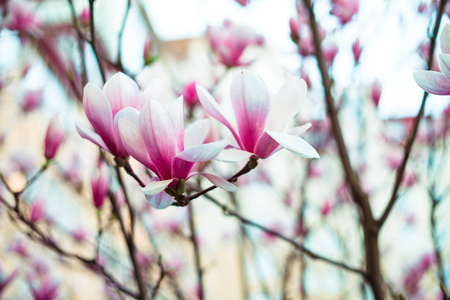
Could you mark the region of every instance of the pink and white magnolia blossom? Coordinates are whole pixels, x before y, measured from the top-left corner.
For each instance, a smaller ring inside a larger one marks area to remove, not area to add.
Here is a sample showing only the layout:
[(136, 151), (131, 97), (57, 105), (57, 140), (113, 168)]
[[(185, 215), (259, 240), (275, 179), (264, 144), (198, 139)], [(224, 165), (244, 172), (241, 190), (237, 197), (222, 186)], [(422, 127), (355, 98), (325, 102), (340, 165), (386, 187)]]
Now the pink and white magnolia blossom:
[(230, 119), (226, 118), (217, 103), (205, 88), (197, 85), (197, 90), (201, 104), (210, 116), (216, 119), (227, 127), (233, 135), (237, 149), (225, 149), (217, 159), (227, 161), (232, 161), (245, 159), (252, 155), (262, 158), (267, 158), (284, 147), (295, 154), (308, 158), (316, 158), (320, 157), (315, 149), (300, 137), (310, 127), (309, 123), (292, 129), (287, 132), (283, 132), (289, 120), (293, 118), (299, 111), (306, 94), (306, 84), (303, 79), (290, 77), (272, 101), (268, 90), (262, 78), (253, 72), (244, 70), (234, 78), (231, 84), (231, 101), (237, 126), (232, 125)]
[(211, 47), (213, 51), (217, 56), (220, 62), (227, 67), (240, 66), (246, 64), (240, 60), (246, 48), (252, 45), (261, 45), (264, 41), (263, 37), (254, 32), (251, 28), (237, 25), (227, 20), (226, 20), (223, 27), (209, 27), (207, 31), (207, 35), (210, 41)]
[(3, 21), (3, 25), (7, 28), (13, 31), (38, 33), (41, 22), (36, 14), (36, 9), (32, 3), (28, 1), (15, 0), (8, 3), (8, 12), (5, 19)]
[[(119, 119), (118, 124), (124, 147), (131, 156), (151, 170), (156, 176), (142, 190), (152, 205), (156, 208), (162, 209), (172, 204), (174, 198), (163, 191), (167, 188), (176, 189), (180, 183), (195, 175), (202, 175), (215, 185), (230, 191), (237, 191), (236, 186), (221, 178), (211, 174), (191, 171), (196, 162), (209, 161), (218, 155), (227, 144), (222, 141), (204, 144), (209, 134), (209, 121), (205, 119), (196, 121), (185, 129), (183, 97), (181, 96), (167, 107), (157, 100), (150, 99), (140, 112), (131, 108), (126, 109), (130, 119)], [(183, 187), (180, 193), (184, 192)]]
[(441, 95), (450, 95), (450, 25), (446, 24), (443, 29), (440, 36), (440, 45), (442, 53), (438, 57), (439, 65), (441, 72), (431, 71), (421, 71), (413, 73), (414, 79), (419, 86), (427, 92), (432, 94)]
[(119, 134), (117, 122), (118, 118), (127, 118), (127, 114), (123, 112), (123, 108), (130, 107), (140, 110), (142, 105), (139, 88), (134, 80), (124, 74), (119, 72), (106, 81), (103, 90), (90, 82), (84, 87), (83, 106), (87, 117), (94, 129), (93, 131), (82, 123), (78, 122), (76, 124), (77, 129), (81, 137), (85, 138), (117, 157), (125, 157), (129, 156), (123, 145)]

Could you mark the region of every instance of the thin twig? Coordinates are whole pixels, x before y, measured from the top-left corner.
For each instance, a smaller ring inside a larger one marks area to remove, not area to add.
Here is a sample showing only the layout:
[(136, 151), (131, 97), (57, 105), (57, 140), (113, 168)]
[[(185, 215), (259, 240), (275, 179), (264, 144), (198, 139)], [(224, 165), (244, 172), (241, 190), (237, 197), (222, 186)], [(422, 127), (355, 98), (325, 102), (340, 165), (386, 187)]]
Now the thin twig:
[(213, 203), (217, 206), (221, 208), (223, 212), (226, 216), (231, 216), (235, 217), (245, 224), (252, 226), (261, 230), (267, 233), (277, 237), (287, 242), (293, 246), (300, 251), (304, 253), (309, 257), (313, 259), (319, 260), (360, 275), (366, 277), (366, 273), (362, 270), (351, 267), (344, 263), (338, 262), (320, 255), (316, 254), (307, 248), (302, 244), (295, 241), (277, 232), (257, 223), (246, 218), (242, 216), (235, 211), (222, 204), (214, 198), (207, 194), (203, 195)]
[[(407, 139), (406, 144), (404, 149), (404, 153), (402, 162), (400, 166), (397, 170), (396, 177), (391, 197), (388, 204), (380, 218), (377, 222), (377, 227), (381, 228), (387, 219), (398, 197), (398, 191), (401, 184), (406, 167), (418, 130), (420, 122), (423, 116), (428, 93), (424, 92), (421, 106), (417, 116), (415, 119), (413, 127), (411, 132)], [(430, 50), (427, 63), (428, 63), (428, 70), (430, 70), (432, 66), (433, 57), (436, 44), (436, 40), (447, 0), (441, 0), (438, 13), (436, 19), (436, 23), (433, 31), (433, 35), (430, 39)]]
[(202, 300), (205, 298), (204, 295), (203, 273), (203, 269), (201, 265), (201, 261), (199, 244), (198, 244), (196, 228), (195, 224), (194, 217), (193, 205), (188, 205), (188, 216), (190, 232), (190, 237), (189, 237), (192, 244), (194, 250), (195, 262), (196, 271), (198, 287), (199, 287), (199, 298)]
[(97, 61), (99, 68), (99, 69), (103, 82), (106, 82), (106, 76), (99, 56), (97, 52), (98, 52), (96, 44), (95, 28), (94, 19), (94, 0), (89, 0), (90, 14), (90, 30), (91, 36), (90, 43)]

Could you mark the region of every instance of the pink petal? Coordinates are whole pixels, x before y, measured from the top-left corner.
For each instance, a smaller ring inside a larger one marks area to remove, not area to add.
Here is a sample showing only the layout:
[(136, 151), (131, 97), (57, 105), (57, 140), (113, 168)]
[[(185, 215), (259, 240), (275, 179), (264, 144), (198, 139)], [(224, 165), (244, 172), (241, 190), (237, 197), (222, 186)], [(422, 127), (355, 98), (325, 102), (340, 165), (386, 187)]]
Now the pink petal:
[(174, 179), (169, 179), (167, 180), (160, 181), (158, 180), (153, 180), (149, 183), (143, 188), (141, 188), (141, 191), (146, 195), (155, 195), (160, 193), (165, 190)]
[(238, 144), (243, 147), (241, 140), (236, 132), (227, 119), (224, 117), (218, 104), (206, 89), (197, 84), (196, 87), (200, 102), (202, 106), (210, 116), (214, 118), (226, 126), (230, 131), (233, 135)]
[(156, 169), (151, 160), (147, 152), (147, 149), (139, 131), (137, 127), (131, 122), (123, 119), (119, 119), (118, 124), (120, 135), (122, 139), (123, 145), (127, 152), (138, 161), (156, 173)]
[(214, 185), (230, 192), (234, 192), (238, 191), (238, 189), (235, 185), (224, 179), (215, 175), (207, 173), (201, 172), (195, 172), (190, 175), (190, 177), (197, 175), (203, 176), (204, 177), (208, 180)]
[(232, 148), (222, 150), (216, 158), (215, 156), (215, 160), (226, 162), (235, 162), (239, 161), (248, 160), (253, 153), (248, 152), (243, 150)]
[(184, 109), (183, 96), (181, 96), (175, 100), (167, 109), (171, 116), (173, 121), (177, 142), (177, 150), (180, 152), (184, 150)]
[(201, 119), (203, 120), (198, 120), (191, 124), (185, 129), (184, 144), (184, 148), (187, 149), (191, 148), (195, 146), (200, 145), (204, 143), (208, 137), (210, 129), (210, 121), (207, 119)]
[(438, 58), (440, 70), (448, 77), (450, 77), (450, 54), (439, 54), (439, 56)]
[(319, 158), (319, 155), (315, 149), (308, 143), (300, 137), (276, 132), (267, 132), (271, 137), (283, 147), (297, 155), (307, 158)]
[(76, 128), (81, 137), (87, 139), (106, 151), (110, 152), (110, 151), (103, 141), (100, 136), (84, 124), (80, 122), (76, 121)]
[(216, 142), (205, 144), (199, 145), (186, 150), (180, 153), (175, 157), (182, 159), (189, 162), (201, 162), (210, 160), (217, 156), (224, 148), (227, 144), (222, 141), (218, 141), (220, 142)]
[(271, 104), (271, 109), (267, 121), (267, 130), (282, 131), (286, 125), (286, 123), (296, 115), (299, 111), (303, 103), (306, 96), (306, 92), (307, 88), (305, 81), (303, 79), (292, 77), (290, 77), (277, 94), (274, 100)]
[(152, 161), (158, 171), (157, 174), (162, 179), (172, 178), (171, 170), (172, 168), (172, 159), (177, 155), (177, 143), (175, 127), (172, 116), (162, 104), (157, 101), (150, 100), (141, 111), (139, 123), (139, 129)]
[(245, 150), (253, 152), (257, 142), (265, 129), (265, 125), (270, 109), (270, 99), (268, 90), (264, 82), (259, 76), (252, 72), (243, 70), (237, 77), (236, 75), (231, 84), (231, 100), (236, 118), (239, 135)]
[(281, 149), (278, 142), (273, 139), (267, 132), (264, 132), (258, 141), (258, 142), (255, 148), (254, 154), (255, 154), (260, 158), (266, 158), (272, 155), (276, 152)]
[(166, 193), (165, 192), (161, 192), (161, 193), (154, 195), (148, 196), (150, 195), (146, 195), (146, 198), (154, 208), (159, 209), (164, 209), (171, 205), (174, 201), (172, 197)]
[(128, 106), (135, 107), (133, 108), (139, 109), (141, 108), (140, 103), (139, 93), (139, 89), (135, 81), (123, 73), (119, 72), (114, 75), (108, 80), (106, 82), (103, 88), (103, 91), (110, 103), (113, 116), (119, 111)]
[(113, 117), (110, 104), (101, 89), (92, 83), (88, 83), (84, 88), (83, 105), (85, 112), (96, 133), (100, 135), (105, 144), (112, 154), (116, 154), (117, 143), (113, 128)]
[(442, 53), (449, 54), (450, 54), (450, 26), (449, 24), (445, 24), (440, 36), (440, 46)]
[(422, 71), (413, 73), (414, 79), (419, 86), (426, 91), (432, 94), (441, 95), (450, 95), (450, 78), (439, 72), (431, 71)]

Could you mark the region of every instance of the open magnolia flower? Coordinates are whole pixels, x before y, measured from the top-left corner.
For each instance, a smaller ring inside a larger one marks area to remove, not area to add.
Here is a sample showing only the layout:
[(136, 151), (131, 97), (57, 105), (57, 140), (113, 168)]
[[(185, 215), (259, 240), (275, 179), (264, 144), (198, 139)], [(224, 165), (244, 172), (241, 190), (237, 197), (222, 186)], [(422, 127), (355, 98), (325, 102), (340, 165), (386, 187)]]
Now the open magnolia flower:
[(285, 133), (282, 133), (288, 121), (298, 113), (306, 93), (306, 84), (304, 80), (297, 78), (289, 78), (272, 102), (268, 90), (262, 79), (255, 73), (244, 70), (234, 78), (231, 84), (231, 100), (237, 125), (237, 130), (224, 115), (217, 103), (205, 88), (197, 85), (198, 96), (202, 105), (209, 115), (225, 125), (231, 132), (236, 143), (236, 148), (225, 149), (217, 159), (228, 161), (235, 161), (245, 159), (252, 155), (262, 158), (266, 158), (278, 151), (283, 147), (297, 155), (309, 158), (318, 158), (319, 156), (315, 149), (300, 137), (310, 127), (310, 123), (294, 128)]
[(81, 137), (85, 138), (117, 157), (127, 157), (128, 153), (125, 149), (122, 143), (117, 126), (117, 121), (124, 112), (121, 111), (126, 107), (131, 107), (137, 109), (142, 108), (142, 103), (140, 99), (139, 89), (136, 83), (130, 78), (122, 73), (117, 73), (106, 82), (102, 90), (97, 86), (91, 83), (87, 84), (84, 89), (83, 102), (83, 106), (88, 119), (96, 132), (94, 132), (84, 124), (77, 122), (76, 126)]
[(202, 175), (215, 185), (229, 191), (236, 191), (237, 187), (226, 180), (211, 174), (200, 172), (190, 172), (196, 162), (202, 162), (211, 160), (219, 154), (227, 144), (222, 141), (204, 144), (209, 134), (209, 120), (196, 121), (185, 129), (183, 98), (179, 97), (169, 107), (165, 107), (160, 101), (150, 99), (140, 112), (130, 107), (125, 109), (123, 115), (128, 117), (118, 119), (118, 126), (124, 147), (129, 154), (152, 171), (156, 175), (148, 185), (142, 189), (150, 203), (156, 208), (165, 208), (173, 203), (174, 197), (181, 196), (184, 192), (184, 181), (195, 175)]
[(442, 53), (438, 56), (439, 65), (441, 72), (431, 71), (425, 71), (415, 72), (413, 75), (416, 82), (420, 87), (429, 93), (439, 95), (450, 95), (450, 25), (446, 24), (440, 35), (440, 45)]

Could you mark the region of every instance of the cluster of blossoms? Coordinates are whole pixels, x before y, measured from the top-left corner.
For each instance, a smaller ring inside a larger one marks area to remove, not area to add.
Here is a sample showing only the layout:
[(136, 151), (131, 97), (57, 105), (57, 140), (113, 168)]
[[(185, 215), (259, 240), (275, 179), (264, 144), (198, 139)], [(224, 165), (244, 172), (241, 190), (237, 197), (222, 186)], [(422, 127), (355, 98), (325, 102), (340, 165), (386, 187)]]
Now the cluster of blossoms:
[(318, 153), (301, 136), (311, 126), (308, 124), (285, 131), (288, 121), (299, 111), (306, 94), (306, 83), (300, 78), (290, 78), (272, 101), (266, 85), (259, 76), (249, 71), (243, 71), (232, 80), (231, 89), (231, 101), (234, 111), (236, 126), (231, 119), (224, 116), (219, 105), (204, 87), (197, 85), (196, 89), (202, 106), (209, 115), (225, 125), (232, 134), (231, 138), (207, 143), (211, 124), (209, 119), (197, 120), (185, 128), (183, 96), (179, 97), (168, 106), (163, 105), (159, 92), (145, 91), (141, 93), (137, 84), (123, 73), (116, 74), (107, 81), (102, 89), (91, 83), (87, 84), (84, 90), (83, 105), (94, 132), (82, 123), (77, 123), (77, 129), (81, 136), (91, 141), (106, 151), (119, 158), (131, 156), (150, 170), (154, 175), (151, 180), (142, 190), (152, 205), (157, 208), (166, 208), (185, 193), (185, 181), (196, 175), (203, 176), (214, 185), (229, 191), (236, 191), (237, 187), (225, 179), (209, 173), (192, 171), (196, 163), (209, 161), (215, 158), (225, 161), (236, 161), (253, 157), (251, 159), (266, 158), (283, 148), (303, 157), (312, 158), (319, 157)]

